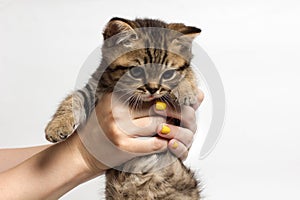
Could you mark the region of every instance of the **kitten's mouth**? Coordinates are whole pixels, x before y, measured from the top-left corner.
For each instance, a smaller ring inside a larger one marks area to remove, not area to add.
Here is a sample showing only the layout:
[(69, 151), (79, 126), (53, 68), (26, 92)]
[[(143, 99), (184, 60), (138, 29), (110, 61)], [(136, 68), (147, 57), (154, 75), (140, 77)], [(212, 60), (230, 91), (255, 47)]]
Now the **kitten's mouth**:
[(157, 99), (163, 96), (164, 95), (155, 95), (149, 94), (151, 95), (146, 95), (142, 97), (142, 100), (146, 102), (153, 101), (151, 100)]
[(156, 98), (154, 95), (150, 95), (146, 98), (150, 101)]

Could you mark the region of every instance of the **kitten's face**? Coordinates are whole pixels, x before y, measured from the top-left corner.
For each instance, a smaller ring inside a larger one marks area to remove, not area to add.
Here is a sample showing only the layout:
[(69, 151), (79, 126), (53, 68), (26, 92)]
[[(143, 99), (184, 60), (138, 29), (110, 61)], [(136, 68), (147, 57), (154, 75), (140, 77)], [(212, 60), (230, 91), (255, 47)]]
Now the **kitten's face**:
[[(150, 100), (161, 98), (166, 95), (172, 93), (172, 90), (177, 87), (178, 83), (184, 78), (185, 74), (185, 70), (182, 70), (188, 66), (187, 61), (181, 57), (165, 50), (155, 49), (141, 49), (134, 52), (128, 53), (122, 56), (114, 62), (112, 68), (115, 70), (110, 73), (116, 73), (116, 78), (119, 74), (120, 77), (115, 87), (115, 91), (122, 91), (123, 94), (127, 93), (129, 96), (133, 96), (137, 99), (143, 101), (152, 101)], [(157, 55), (152, 57), (152, 63), (150, 60), (149, 51), (151, 55)], [(154, 60), (158, 61), (160, 60), (162, 62), (153, 62)], [(166, 57), (163, 59), (161, 58)]]
[(199, 34), (200, 30), (194, 27), (189, 27), (182, 24), (167, 24), (163, 22), (155, 20), (139, 20), (131, 21), (117, 18), (119, 19), (112, 19), (108, 24), (104, 32), (104, 37), (105, 41), (102, 50), (103, 58), (109, 65), (100, 82), (105, 87), (118, 92), (129, 100), (132, 98), (139, 101), (151, 101), (160, 98), (165, 98), (172, 93), (172, 90), (177, 87), (181, 80), (185, 78), (189, 67), (192, 55), (191, 50), (191, 43), (195, 36)]

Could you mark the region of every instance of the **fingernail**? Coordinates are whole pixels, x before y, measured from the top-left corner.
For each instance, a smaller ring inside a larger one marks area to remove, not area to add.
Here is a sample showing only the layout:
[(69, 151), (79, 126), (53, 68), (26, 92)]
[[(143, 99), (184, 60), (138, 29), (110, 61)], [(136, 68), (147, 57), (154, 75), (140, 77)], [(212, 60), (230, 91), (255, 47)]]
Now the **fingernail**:
[(161, 133), (166, 135), (167, 134), (171, 132), (169, 131), (171, 131), (169, 127), (165, 125), (163, 125), (161, 131), (160, 130)]
[(173, 149), (176, 149), (178, 146), (178, 144), (175, 140), (172, 146)]
[(165, 110), (166, 108), (166, 103), (162, 102), (156, 102), (156, 109), (159, 110)]

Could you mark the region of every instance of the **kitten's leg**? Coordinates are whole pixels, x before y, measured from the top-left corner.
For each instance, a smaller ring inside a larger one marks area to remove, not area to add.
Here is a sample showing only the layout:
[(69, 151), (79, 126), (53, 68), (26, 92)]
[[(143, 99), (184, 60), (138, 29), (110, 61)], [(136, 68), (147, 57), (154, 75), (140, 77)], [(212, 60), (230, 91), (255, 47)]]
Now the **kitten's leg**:
[(77, 124), (79, 124), (79, 116), (75, 116), (80, 114), (81, 106), (78, 100), (75, 99), (77, 99), (76, 94), (71, 94), (64, 99), (59, 106), (56, 112), (53, 116), (51, 121), (48, 124), (45, 129), (46, 137), (47, 140), (51, 142), (56, 142), (61, 141), (65, 139), (71, 134), (72, 134)]
[(179, 105), (185, 105), (189, 106), (195, 104), (197, 101), (197, 94), (198, 92), (197, 87), (194, 82), (187, 79), (183, 79), (178, 85), (177, 89), (174, 91), (174, 95), (177, 97)]
[(94, 107), (95, 103), (95, 97), (91, 85), (87, 84), (86, 87), (81, 90), (78, 90), (73, 93), (65, 98), (58, 108), (52, 119), (48, 124), (45, 130), (46, 135), (46, 139), (52, 142), (58, 142), (66, 139), (70, 135), (71, 135), (79, 124), (84, 124), (90, 113)]

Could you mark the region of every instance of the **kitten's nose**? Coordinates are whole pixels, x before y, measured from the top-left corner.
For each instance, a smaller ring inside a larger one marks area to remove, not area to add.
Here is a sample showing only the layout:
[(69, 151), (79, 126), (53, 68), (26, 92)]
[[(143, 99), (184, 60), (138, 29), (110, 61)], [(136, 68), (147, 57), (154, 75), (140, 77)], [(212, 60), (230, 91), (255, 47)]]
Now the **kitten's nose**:
[(151, 93), (149, 94), (154, 94), (158, 89), (159, 88), (150, 88), (146, 89)]
[(147, 84), (145, 85), (146, 89), (151, 93), (149, 94), (153, 94), (157, 91), (158, 91), (159, 88), (157, 84), (153, 85), (155, 84)]

